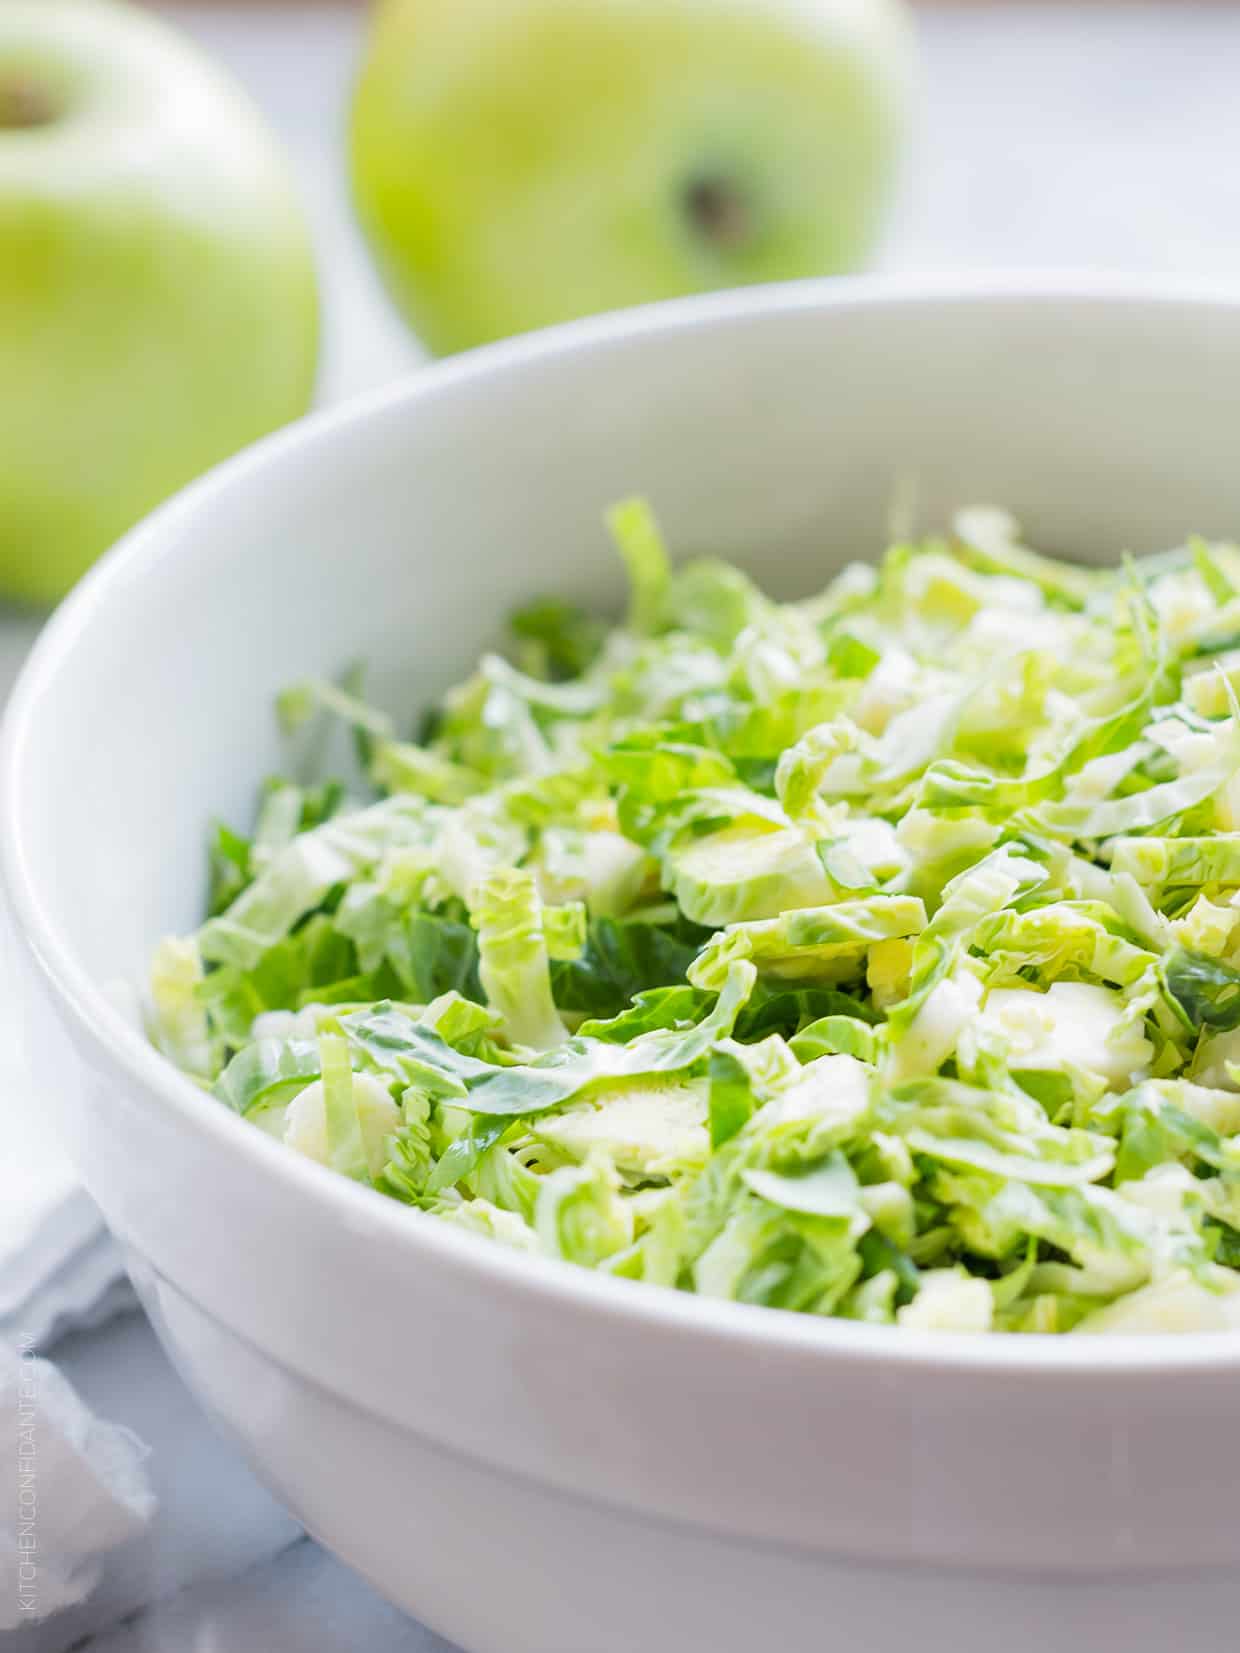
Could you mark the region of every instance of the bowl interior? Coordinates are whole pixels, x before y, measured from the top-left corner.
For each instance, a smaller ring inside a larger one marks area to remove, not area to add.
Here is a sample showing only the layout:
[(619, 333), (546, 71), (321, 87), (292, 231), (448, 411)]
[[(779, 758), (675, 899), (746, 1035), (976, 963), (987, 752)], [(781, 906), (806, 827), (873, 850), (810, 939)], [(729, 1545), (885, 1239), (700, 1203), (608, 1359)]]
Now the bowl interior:
[(469, 665), (515, 603), (545, 591), (607, 607), (620, 601), (621, 581), (599, 519), (609, 501), (639, 491), (651, 497), (674, 549), (734, 557), (780, 595), (815, 590), (845, 558), (876, 553), (895, 501), (911, 502), (918, 528), (940, 528), (957, 505), (980, 500), (1008, 505), (1046, 547), (1097, 558), (1240, 529), (1240, 307), (1226, 302), (1092, 292), (913, 293), (843, 283), (729, 297), (589, 323), (447, 363), (374, 400), (276, 438), (208, 477), (141, 528), (70, 600), (40, 650), (10, 736), (11, 815), (23, 877), (57, 943), (94, 982), (140, 977), (155, 939), (198, 922), (204, 886), (204, 828), (212, 816), (247, 825), (258, 781), (280, 764), (272, 697), (291, 680), (365, 661), (378, 699), (410, 714)]

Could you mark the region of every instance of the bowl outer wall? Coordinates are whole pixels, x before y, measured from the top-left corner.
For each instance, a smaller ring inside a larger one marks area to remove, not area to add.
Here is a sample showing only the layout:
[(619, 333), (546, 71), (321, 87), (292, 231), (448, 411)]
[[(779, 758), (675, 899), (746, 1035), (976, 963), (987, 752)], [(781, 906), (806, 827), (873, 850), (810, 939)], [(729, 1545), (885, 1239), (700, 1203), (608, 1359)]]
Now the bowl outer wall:
[(152, 939), (197, 920), (202, 823), (213, 813), (244, 820), (255, 782), (278, 758), (263, 710), (284, 682), (361, 657), (379, 662), (383, 698), (411, 705), (467, 666), (509, 605), (541, 589), (612, 602), (620, 589), (597, 522), (606, 502), (635, 490), (650, 494), (675, 546), (736, 556), (781, 594), (814, 589), (843, 556), (874, 551), (892, 499), (912, 500), (926, 526), (972, 497), (1009, 503), (1045, 543), (1091, 556), (1235, 530), (1240, 510), (1233, 437), (1240, 419), (1240, 307), (1228, 298), (1049, 281), (980, 289), (837, 282), (698, 301), (587, 323), (452, 361), (346, 411), (306, 422), (223, 467), (151, 518), (88, 578), (47, 630), (12, 701), (3, 742), (4, 872), (22, 932), (68, 1045), (40, 1023), (32, 1042), (70, 1116), (70, 1147), (120, 1237), (186, 1295), (259, 1348), (380, 1418), (474, 1457), (575, 1492), (742, 1536), (858, 1556), (1066, 1568), (1227, 1561), (1240, 1557), (1234, 1502), (1240, 1479), (1240, 1339), (992, 1340), (893, 1333), (684, 1298), (512, 1256), (330, 1176), (241, 1124), (164, 1065), (116, 1007), (111, 979), (138, 980)]

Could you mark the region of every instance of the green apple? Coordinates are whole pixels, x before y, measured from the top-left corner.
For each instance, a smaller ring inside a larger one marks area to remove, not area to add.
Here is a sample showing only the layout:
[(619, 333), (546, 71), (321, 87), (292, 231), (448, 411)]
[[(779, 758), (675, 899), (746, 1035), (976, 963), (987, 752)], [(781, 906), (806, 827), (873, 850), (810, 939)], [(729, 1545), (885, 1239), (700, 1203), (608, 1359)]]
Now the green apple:
[(429, 348), (441, 353), (579, 315), (714, 288), (851, 270), (863, 262), (877, 238), (896, 175), (913, 77), (912, 31), (899, 0), (380, 0), (351, 115), (351, 163), (359, 214), (395, 299)]
[(0, 593), (36, 603), (55, 599), (110, 543), (151, 507), (210, 464), (305, 410), (312, 393), (318, 334), (316, 285), (307, 231), (277, 146), (247, 98), (175, 31), (139, 9), (105, 0), (0, 0)]

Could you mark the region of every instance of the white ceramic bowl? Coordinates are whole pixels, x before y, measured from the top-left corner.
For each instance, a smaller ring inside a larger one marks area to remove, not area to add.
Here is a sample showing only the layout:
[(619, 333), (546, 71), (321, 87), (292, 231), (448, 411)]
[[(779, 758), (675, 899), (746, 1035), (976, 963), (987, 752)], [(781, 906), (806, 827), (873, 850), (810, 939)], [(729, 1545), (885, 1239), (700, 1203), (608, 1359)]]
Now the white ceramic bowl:
[(933, 527), (958, 503), (982, 499), (1012, 506), (1042, 544), (1095, 557), (1240, 529), (1240, 300), (1062, 283), (975, 289), (834, 283), (725, 296), (590, 322), (450, 361), (372, 399), (297, 426), (228, 464), (157, 513), (90, 575), (49, 626), (14, 696), (3, 739), (3, 874), (41, 989), (32, 1041), (84, 1177), (124, 1245), (143, 1300), (187, 1379), (292, 1510), (384, 1591), (474, 1653), (748, 1653), (757, 1646), (1057, 1650), (1093, 1646), (1222, 1653), (1240, 1620), (1240, 1338), (988, 1339), (891, 1331), (685, 1297), (524, 1258), (439, 1224), (301, 1160), (199, 1093), (145, 1044), (109, 984), (141, 979), (152, 942), (199, 919), (207, 818), (247, 819), (257, 781), (277, 760), (270, 701), (288, 680), (365, 657), (385, 670), (384, 698), (412, 706), (462, 672), (512, 603), (544, 589), (611, 604), (620, 585), (599, 521), (606, 503), (639, 489), (652, 497), (675, 547), (734, 556), (783, 594), (818, 588), (841, 557), (877, 551), (897, 492)]

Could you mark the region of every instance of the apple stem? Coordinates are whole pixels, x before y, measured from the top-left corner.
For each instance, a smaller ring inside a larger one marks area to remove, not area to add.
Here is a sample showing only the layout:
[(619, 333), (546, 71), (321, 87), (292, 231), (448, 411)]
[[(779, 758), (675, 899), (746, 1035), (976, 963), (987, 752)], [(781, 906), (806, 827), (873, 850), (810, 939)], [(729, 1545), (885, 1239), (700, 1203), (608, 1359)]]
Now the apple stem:
[(718, 176), (701, 176), (692, 180), (685, 188), (682, 199), (685, 212), (694, 229), (705, 239), (724, 251), (743, 245), (749, 238), (752, 227), (749, 205), (742, 191), (730, 181)]
[(28, 77), (0, 79), (0, 130), (32, 128), (50, 124), (56, 119), (58, 112), (55, 102), (46, 89)]

